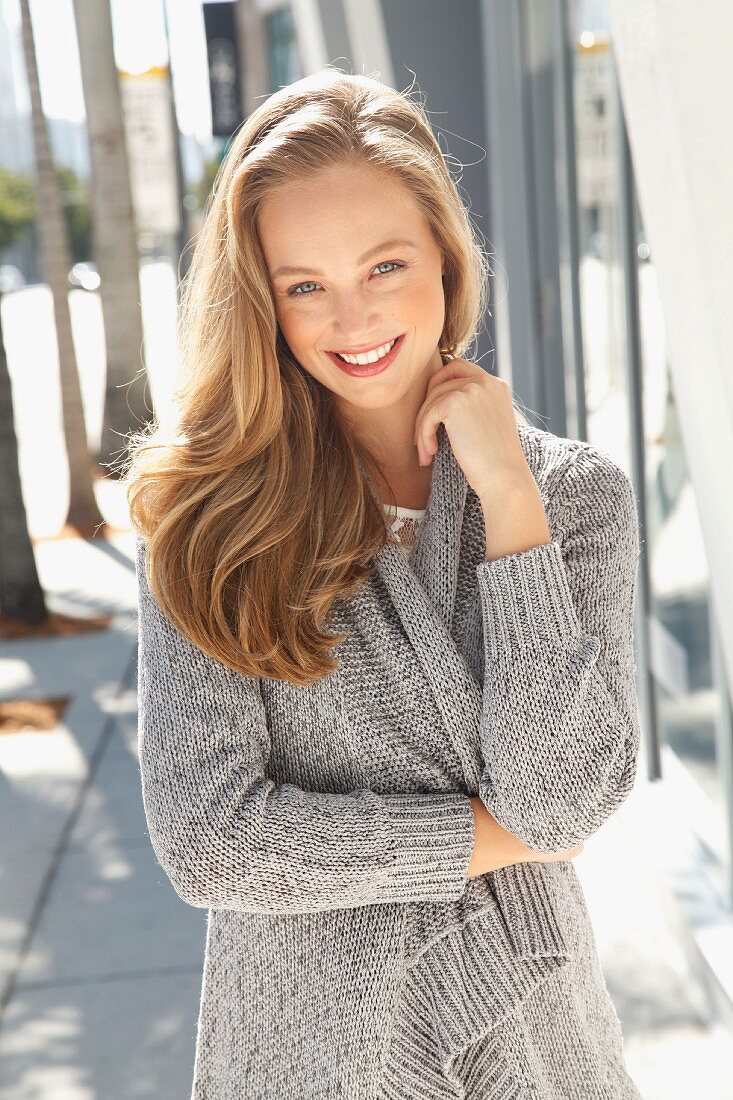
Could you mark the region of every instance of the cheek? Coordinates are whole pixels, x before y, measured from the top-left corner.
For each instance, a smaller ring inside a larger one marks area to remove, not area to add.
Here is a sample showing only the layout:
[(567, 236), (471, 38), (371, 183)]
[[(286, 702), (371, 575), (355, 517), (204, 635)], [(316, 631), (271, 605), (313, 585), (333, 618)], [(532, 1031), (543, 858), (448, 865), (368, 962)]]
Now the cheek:
[(408, 309), (410, 317), (415, 325), (423, 330), (442, 329), (444, 319), (445, 303), (441, 283), (437, 287), (430, 281), (410, 294)]
[(323, 326), (315, 322), (314, 318), (300, 315), (297, 309), (286, 309), (277, 311), (278, 324), (284, 339), (295, 358), (306, 371), (322, 381), (320, 376), (322, 369), (318, 361), (320, 357), (315, 350), (323, 343), (322, 330)]
[(283, 334), (288, 344), (293, 348), (307, 343), (310, 334), (314, 327), (311, 321), (296, 309), (288, 308), (281, 308), (278, 312), (278, 321)]

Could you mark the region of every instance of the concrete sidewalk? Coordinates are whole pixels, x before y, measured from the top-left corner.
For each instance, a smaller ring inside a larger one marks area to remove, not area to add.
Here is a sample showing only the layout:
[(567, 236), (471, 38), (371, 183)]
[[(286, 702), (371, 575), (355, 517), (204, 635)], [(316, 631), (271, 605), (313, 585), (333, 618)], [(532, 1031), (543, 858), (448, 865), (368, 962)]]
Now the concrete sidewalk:
[[(5, 1100), (178, 1100), (189, 1097), (207, 914), (180, 901), (156, 861), (146, 832), (136, 754), (136, 590), (132, 533), (107, 542), (72, 540), (41, 542), (36, 547), (40, 575), (52, 609), (75, 615), (112, 613), (111, 628), (79, 637), (0, 644), (0, 697), (71, 695), (62, 724), (49, 733), (0, 736), (0, 981), (5, 1008), (0, 1027), (0, 1096)], [(636, 793), (574, 861), (587, 896), (608, 986), (623, 1024), (629, 1069), (646, 1100), (733, 1100), (733, 1037), (716, 1018), (699, 977), (672, 900), (658, 882), (652, 864), (633, 832), (637, 820), (631, 810)]]

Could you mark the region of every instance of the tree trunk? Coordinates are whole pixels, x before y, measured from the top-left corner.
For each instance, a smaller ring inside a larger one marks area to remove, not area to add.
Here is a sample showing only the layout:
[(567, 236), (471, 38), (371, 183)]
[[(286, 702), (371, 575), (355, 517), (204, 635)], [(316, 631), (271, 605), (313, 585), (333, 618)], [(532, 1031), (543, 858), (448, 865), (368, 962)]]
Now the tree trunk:
[(105, 522), (96, 503), (76, 355), (73, 341), (69, 301), (68, 273), (70, 268), (70, 253), (63, 216), (60, 192), (51, 154), (48, 132), (41, 99), (29, 0), (20, 0), (23, 50), (30, 98), (39, 201), (38, 206), (39, 243), (44, 273), (52, 294), (59, 359), (63, 425), (69, 468), (69, 504), (67, 523), (85, 535), (94, 533)]
[[(140, 430), (150, 418), (151, 411), (146, 405), (145, 367), (143, 361), (143, 329), (140, 299), (139, 258), (119, 81), (114, 53), (112, 25), (109, 0), (73, 0), (89, 137), (91, 168), (91, 200), (93, 251), (101, 281), (100, 289), (105, 333), (107, 365), (105, 405), (99, 461), (106, 464), (119, 460), (125, 437), (131, 429)], [(111, 467), (110, 477), (120, 472)]]
[(2, 301), (0, 296), (0, 618), (19, 620), (28, 625), (41, 625), (48, 617), (43, 591), (40, 583), (28, 528), (19, 470), (17, 438), (15, 433), (12, 392), (2, 328)]

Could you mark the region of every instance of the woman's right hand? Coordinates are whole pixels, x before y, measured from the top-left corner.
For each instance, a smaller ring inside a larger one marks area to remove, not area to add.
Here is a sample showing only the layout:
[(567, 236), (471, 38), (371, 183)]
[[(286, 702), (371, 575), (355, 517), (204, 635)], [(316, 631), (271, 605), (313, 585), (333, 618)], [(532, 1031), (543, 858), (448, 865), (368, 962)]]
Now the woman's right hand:
[(521, 840), (498, 823), (478, 796), (472, 796), (470, 800), (473, 808), (475, 825), (475, 842), (472, 858), (468, 868), (468, 879), (519, 862), (553, 862), (569, 859), (583, 851), (584, 847), (583, 843), (569, 850), (550, 853), (541, 853), (530, 848)]

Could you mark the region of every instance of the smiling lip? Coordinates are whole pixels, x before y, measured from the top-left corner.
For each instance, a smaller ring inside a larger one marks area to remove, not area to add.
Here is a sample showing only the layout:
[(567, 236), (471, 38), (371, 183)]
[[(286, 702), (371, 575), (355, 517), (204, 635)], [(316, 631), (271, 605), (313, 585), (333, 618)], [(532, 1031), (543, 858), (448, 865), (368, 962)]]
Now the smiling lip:
[(352, 355), (365, 354), (375, 350), (387, 343), (391, 342), (391, 340), (395, 338), (388, 338), (390, 339), (383, 340), (373, 345), (363, 347), (359, 349), (333, 349), (335, 353)]
[(394, 361), (402, 345), (405, 335), (404, 333), (397, 337), (393, 346), (387, 354), (374, 363), (361, 365), (357, 364), (350, 364), (339, 358), (335, 352), (326, 352), (330, 359), (343, 371), (351, 376), (362, 377), (374, 375), (382, 372)]

